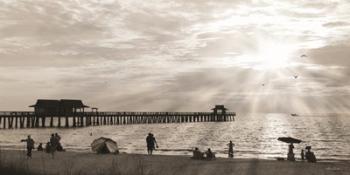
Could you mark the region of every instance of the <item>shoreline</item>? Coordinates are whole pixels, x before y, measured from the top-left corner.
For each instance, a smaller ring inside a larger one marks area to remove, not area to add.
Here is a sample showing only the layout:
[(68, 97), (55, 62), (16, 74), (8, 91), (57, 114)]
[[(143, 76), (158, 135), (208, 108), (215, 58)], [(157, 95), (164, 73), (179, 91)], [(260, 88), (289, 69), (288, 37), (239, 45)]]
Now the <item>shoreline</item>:
[[(278, 158), (276, 157), (272, 157), (268, 158), (266, 157), (258, 157), (254, 158), (250, 157), (236, 157), (233, 159), (238, 160), (275, 160)], [(166, 154), (167, 151), (163, 151), (159, 152), (160, 151), (155, 151), (154, 155), (161, 156), (172, 156), (187, 157), (191, 157), (191, 155), (181, 154)], [(324, 158), (317, 158), (317, 161), (320, 162), (349, 162), (350, 164), (350, 159), (334, 159), (328, 158), (330, 159)], [(62, 152), (81, 153), (91, 153), (95, 154), (92, 150), (84, 149), (68, 149)], [(27, 151), (24, 149), (18, 149), (2, 147), (0, 145), (0, 151)], [(130, 153), (121, 151), (120, 153), (122, 154), (135, 155), (147, 155), (145, 150), (145, 153)], [(224, 157), (217, 157), (217, 159), (228, 159), (230, 158)], [(296, 161), (302, 161), (302, 160), (297, 158)], [(33, 152), (38, 152), (35, 150), (33, 150)], [(286, 160), (286, 156), (281, 158), (285, 158)], [(192, 153), (191, 151), (188, 152)]]
[(8, 164), (26, 165), (30, 171), (47, 174), (51, 174), (66, 175), (68, 171), (72, 174), (103, 174), (102, 171), (106, 174), (110, 171), (117, 171), (123, 174), (140, 174), (141, 169), (144, 174), (159, 174), (163, 175), (182, 174), (205, 174), (242, 174), (253, 175), (260, 174), (264, 175), (271, 174), (282, 174), (286, 175), (301, 174), (345, 174), (350, 171), (350, 161), (342, 161), (332, 162), (322, 161), (315, 163), (311, 163), (299, 161), (294, 162), (260, 159), (256, 159), (236, 158), (232, 159), (226, 158), (217, 158), (211, 161), (205, 160), (194, 160), (185, 155), (181, 156), (177, 155), (161, 155), (157, 154), (150, 156), (143, 154), (129, 154), (125, 153), (117, 154), (98, 154), (90, 152), (74, 152), (70, 151), (64, 152), (56, 152), (53, 159), (50, 154), (34, 151), (32, 159), (27, 159), (24, 150), (1, 150), (0, 155), (1, 163)]

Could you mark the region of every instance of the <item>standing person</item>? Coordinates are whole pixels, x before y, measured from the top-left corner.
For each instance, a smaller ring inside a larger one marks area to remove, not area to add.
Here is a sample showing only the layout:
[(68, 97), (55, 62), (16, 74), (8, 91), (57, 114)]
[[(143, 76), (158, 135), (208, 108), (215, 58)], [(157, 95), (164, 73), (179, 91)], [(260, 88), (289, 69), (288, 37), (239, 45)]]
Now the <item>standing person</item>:
[(59, 142), (57, 136), (56, 138), (55, 134), (51, 134), (50, 141), (51, 147), (53, 147), (55, 151), (57, 150), (58, 142)]
[(34, 143), (35, 143), (33, 139), (32, 139), (30, 135), (29, 136), (28, 134), (27, 139), (22, 139), (21, 142), (26, 142), (27, 154), (27, 158), (32, 158), (32, 149), (34, 149)]
[(301, 152), (301, 160), (304, 161), (305, 159), (304, 149), (302, 149)]
[(152, 155), (153, 151), (154, 149), (155, 151), (155, 145), (158, 149), (158, 146), (155, 138), (153, 134), (151, 133), (150, 132), (146, 138), (147, 147), (148, 155)]
[(59, 133), (55, 133), (54, 137), (55, 137), (56, 142), (57, 146), (56, 144), (56, 150), (59, 151), (63, 151), (63, 148), (60, 141), (61, 140), (61, 136), (59, 135), (57, 134)]
[(234, 156), (233, 147), (234, 145), (232, 141), (230, 139), (229, 145), (228, 143), (229, 148), (228, 155), (229, 158), (233, 158)]
[(55, 135), (54, 135), (57, 140), (57, 142), (60, 142), (61, 138), (62, 137), (57, 134), (59, 133), (55, 133)]
[(290, 143), (288, 152), (287, 156), (287, 160), (291, 161), (295, 161), (295, 156), (293, 151), (294, 147), (293, 143)]
[(49, 153), (51, 153), (52, 157), (53, 158), (54, 158), (54, 154), (57, 149), (58, 142), (57, 139), (54, 134), (51, 134), (50, 140), (49, 143), (50, 143), (48, 149), (49, 147)]

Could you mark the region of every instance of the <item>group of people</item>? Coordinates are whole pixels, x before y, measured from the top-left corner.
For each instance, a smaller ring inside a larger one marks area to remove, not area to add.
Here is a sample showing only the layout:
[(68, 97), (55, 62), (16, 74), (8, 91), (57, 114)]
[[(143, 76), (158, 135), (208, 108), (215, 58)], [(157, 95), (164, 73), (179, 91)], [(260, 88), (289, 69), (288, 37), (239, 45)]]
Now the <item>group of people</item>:
[[(301, 155), (300, 153), (301, 159), (302, 161), (307, 160), (305, 161), (313, 163), (317, 162), (316, 156), (315, 155), (311, 150), (311, 146), (306, 146), (305, 149), (307, 150), (305, 154), (304, 149), (301, 150)], [(295, 161), (295, 158), (293, 150), (294, 149), (294, 145), (292, 143), (288, 145), (290, 146), (289, 147), (287, 156), (287, 160), (291, 161)]]
[[(56, 151), (64, 151), (60, 141), (61, 141), (61, 136), (58, 135), (58, 133), (54, 133), (56, 134), (51, 134), (50, 140), (46, 143), (45, 152), (50, 153), (51, 153), (53, 157)], [(202, 160), (211, 160), (215, 158), (215, 155), (209, 147), (207, 151), (201, 152), (198, 147), (195, 147), (193, 151), (193, 159)], [(148, 155), (152, 155), (154, 150), (159, 147), (158, 146), (156, 139), (152, 133), (149, 133), (147, 137), (146, 138), (147, 149)], [(317, 161), (315, 154), (311, 151), (311, 146), (306, 146), (306, 148), (307, 152), (305, 154), (303, 148), (301, 151), (301, 160), (305, 160), (305, 159), (309, 162), (313, 162), (313, 163)], [(27, 139), (24, 139), (20, 141), (22, 142), (26, 142), (27, 153), (27, 157), (30, 158), (32, 157), (32, 150), (35, 149), (34, 145), (35, 143), (33, 139), (32, 139), (30, 135), (28, 135)], [(287, 156), (287, 160), (294, 161), (295, 161), (295, 158), (293, 150), (295, 146), (291, 143), (290, 145), (289, 143), (289, 148)], [(228, 155), (229, 159), (234, 157), (234, 153), (233, 148), (235, 144), (231, 141), (229, 141), (228, 146)], [(41, 142), (36, 150), (40, 151), (44, 151), (43, 147)]]
[[(199, 147), (195, 147), (193, 151), (193, 154), (192, 159), (201, 160), (210, 160), (215, 159), (215, 152), (214, 154), (210, 148), (208, 148), (206, 152), (202, 152), (197, 148)], [(234, 157), (234, 153), (233, 148), (234, 144), (231, 140), (227, 145), (228, 145), (228, 156), (229, 158), (233, 158)]]
[(195, 147), (193, 151), (193, 154), (192, 159), (201, 160), (211, 160), (215, 158), (215, 154), (211, 151), (210, 147), (206, 152), (202, 152), (197, 148), (199, 147)]
[(317, 162), (316, 156), (315, 156), (314, 152), (311, 151), (311, 146), (306, 146), (305, 150), (306, 149), (307, 150), (305, 154), (304, 155), (304, 151), (302, 148), (301, 155), (302, 160), (305, 160), (305, 158), (308, 162), (315, 163)]
[[(46, 143), (45, 149), (43, 148), (43, 144), (41, 143), (40, 142), (37, 148), (37, 151), (44, 151), (44, 149), (46, 153), (51, 153), (53, 157), (56, 151), (64, 151), (64, 150), (60, 141), (61, 140), (61, 136), (56, 133), (55, 134), (51, 134), (51, 136), (49, 142)], [(32, 158), (32, 150), (35, 149), (35, 143), (33, 139), (32, 139), (30, 135), (28, 135), (26, 139), (21, 140), (21, 142), (26, 142), (27, 156), (28, 158)]]

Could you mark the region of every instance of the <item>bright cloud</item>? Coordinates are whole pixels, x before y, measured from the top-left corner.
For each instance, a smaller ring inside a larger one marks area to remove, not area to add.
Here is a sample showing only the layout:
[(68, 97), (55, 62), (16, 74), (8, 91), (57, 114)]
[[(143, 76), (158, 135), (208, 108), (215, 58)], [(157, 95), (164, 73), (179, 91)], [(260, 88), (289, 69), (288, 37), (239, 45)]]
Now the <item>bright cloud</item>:
[[(348, 20), (350, 16), (350, 4), (347, 0), (315, 1), (300, 0), (276, 1), (269, 0), (257, 1), (253, 0), (193, 1), (166, 1), (162, 0), (142, 1), (135, 0), (125, 1), (99, 1), (95, 0), (81, 1), (21, 1), (9, 1), (1, 0), (0, 6), (0, 86), (1, 110), (28, 110), (27, 106), (34, 102), (36, 98), (80, 98), (92, 105), (108, 110), (207, 110), (216, 103), (224, 103), (234, 110), (243, 111), (277, 111), (281, 112), (298, 111), (347, 111), (350, 103), (349, 55), (350, 27)], [(267, 105), (267, 99), (275, 101)], [(320, 105), (314, 105), (315, 99)], [(281, 99), (281, 95), (289, 98)]]

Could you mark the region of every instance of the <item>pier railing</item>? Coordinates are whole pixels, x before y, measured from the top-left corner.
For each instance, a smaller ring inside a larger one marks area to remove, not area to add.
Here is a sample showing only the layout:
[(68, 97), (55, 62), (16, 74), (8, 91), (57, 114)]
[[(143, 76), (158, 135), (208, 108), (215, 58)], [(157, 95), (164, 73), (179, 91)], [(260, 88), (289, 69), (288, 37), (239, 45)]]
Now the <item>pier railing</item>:
[(37, 113), (30, 111), (0, 111), (0, 129), (13, 128), (27, 128), (64, 127), (68, 128), (73, 127), (81, 127), (105, 125), (115, 125), (138, 124), (168, 123), (178, 123), (201, 122), (224, 122), (233, 121), (237, 113), (231, 112), (220, 113), (206, 112), (78, 112), (66, 114), (49, 114)]

